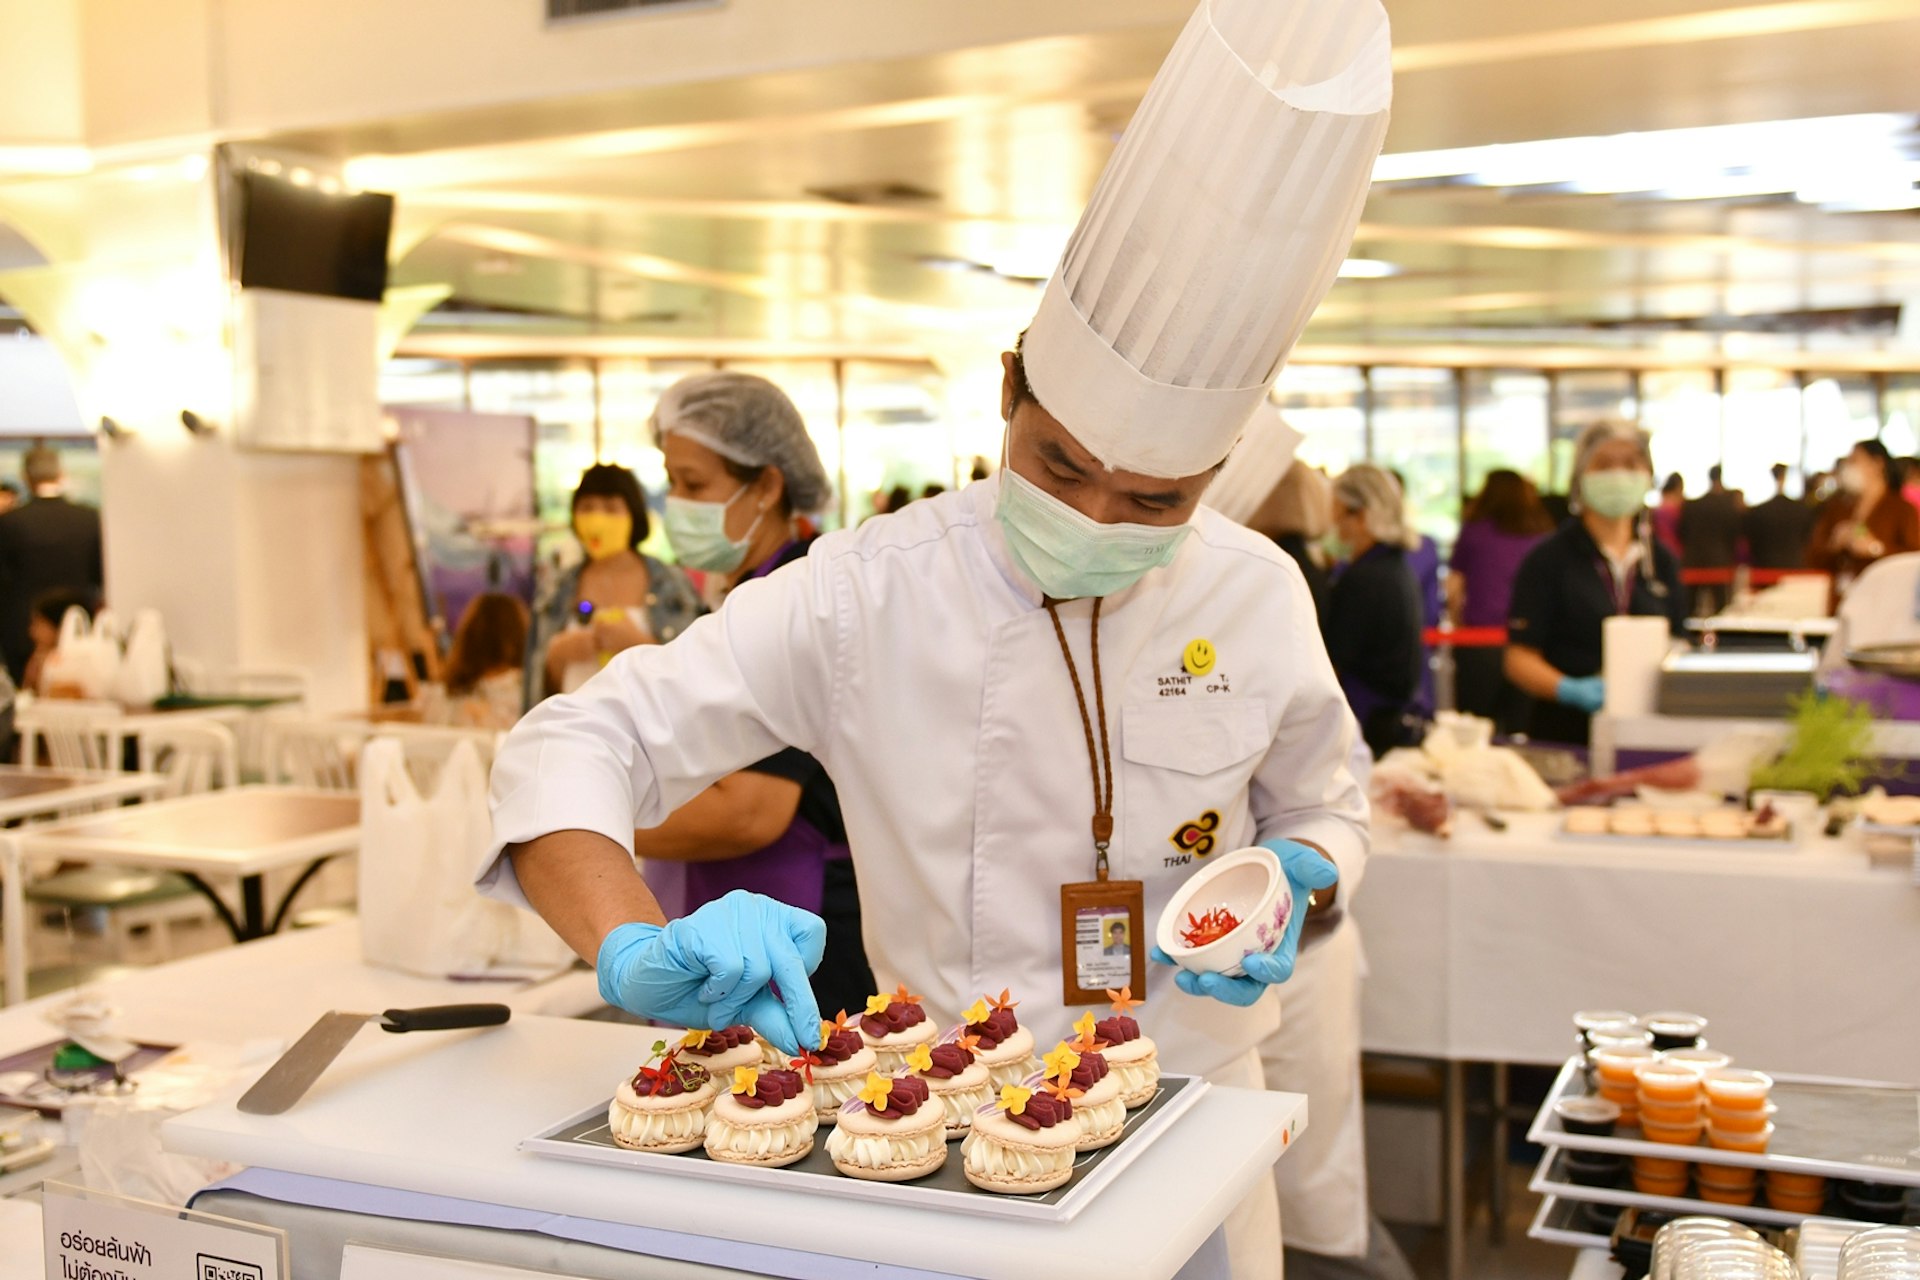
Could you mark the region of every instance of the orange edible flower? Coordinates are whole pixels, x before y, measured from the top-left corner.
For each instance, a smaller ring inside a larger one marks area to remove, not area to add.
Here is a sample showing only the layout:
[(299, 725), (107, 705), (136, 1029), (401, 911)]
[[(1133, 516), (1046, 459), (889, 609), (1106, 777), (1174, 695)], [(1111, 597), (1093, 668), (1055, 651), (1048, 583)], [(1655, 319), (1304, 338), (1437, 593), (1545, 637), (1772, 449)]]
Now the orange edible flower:
[(1094, 1052), (1105, 1047), (1104, 1042), (1097, 1039), (1094, 1015), (1090, 1012), (1074, 1023), (1073, 1028), (1078, 1034), (1078, 1038), (1072, 1042), (1073, 1048), (1081, 1053)]
[(919, 1005), (924, 997), (910, 992), (906, 985), (903, 983), (898, 985), (893, 999), (901, 1003)]
[(1070, 1101), (1084, 1096), (1084, 1091), (1072, 1087), (1070, 1077), (1063, 1076), (1057, 1079), (1047, 1081), (1044, 1086), (1051, 1095), (1061, 1100)]
[(1116, 1015), (1125, 1016), (1135, 1007), (1143, 1006), (1147, 1001), (1132, 997), (1130, 984), (1116, 991), (1109, 989), (1104, 992), (1111, 1002), (1113, 1011)]
[(1005, 988), (997, 999), (991, 1000), (995, 1010), (1011, 1010), (1017, 1007), (1020, 1002), (1010, 999), (1010, 988)]

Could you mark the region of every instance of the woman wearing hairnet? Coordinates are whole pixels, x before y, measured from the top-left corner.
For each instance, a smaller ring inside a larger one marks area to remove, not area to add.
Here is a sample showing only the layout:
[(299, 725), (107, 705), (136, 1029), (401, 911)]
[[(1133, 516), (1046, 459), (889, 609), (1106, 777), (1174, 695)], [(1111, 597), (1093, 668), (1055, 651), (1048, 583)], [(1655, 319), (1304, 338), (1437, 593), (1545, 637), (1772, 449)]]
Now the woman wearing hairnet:
[(1685, 614), (1677, 562), (1672, 553), (1653, 538), (1646, 502), (1654, 481), (1648, 433), (1626, 422), (1600, 422), (1586, 428), (1576, 444), (1572, 494), (1574, 516), (1532, 550), (1521, 565), (1514, 582), (1504, 665), (1508, 679), (1536, 700), (1529, 730), (1536, 740), (1586, 745), (1591, 715), (1603, 705), (1602, 640), (1605, 618), (1618, 615), (1664, 616), (1676, 635), (1684, 628)]
[[(680, 564), (719, 577), (727, 591), (806, 556), (815, 536), (799, 519), (828, 505), (832, 487), (798, 410), (776, 385), (753, 375), (724, 371), (692, 375), (667, 388), (652, 419), (669, 478), (664, 525)], [(825, 958), (811, 980), (822, 1009), (857, 1009), (875, 987), (862, 946), (858, 896), (837, 794), (819, 762), (791, 747), (715, 783), (655, 828), (635, 832), (635, 853), (644, 859), (684, 864), (685, 912), (740, 888), (819, 914), (828, 924)]]

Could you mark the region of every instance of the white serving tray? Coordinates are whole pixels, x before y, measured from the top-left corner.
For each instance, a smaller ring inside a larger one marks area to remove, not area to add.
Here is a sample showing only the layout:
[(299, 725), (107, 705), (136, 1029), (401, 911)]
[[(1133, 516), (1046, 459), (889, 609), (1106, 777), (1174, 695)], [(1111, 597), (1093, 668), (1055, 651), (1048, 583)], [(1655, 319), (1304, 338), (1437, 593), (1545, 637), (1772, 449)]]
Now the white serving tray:
[[(1570, 1133), (1561, 1126), (1552, 1106), (1562, 1098), (1586, 1095), (1580, 1059), (1567, 1060), (1528, 1132), (1526, 1140), (1542, 1146), (1810, 1174), (1852, 1180), (1920, 1187), (1920, 1090), (1873, 1083), (1771, 1073), (1776, 1083), (1826, 1093), (1844, 1104), (1845, 1094), (1856, 1091), (1890, 1118), (1868, 1117), (1863, 1130), (1888, 1149), (1883, 1152), (1862, 1151), (1857, 1159), (1792, 1154), (1803, 1118), (1789, 1096), (1781, 1099), (1772, 1151), (1759, 1154), (1651, 1142), (1639, 1137), (1597, 1137)], [(1822, 1141), (1831, 1140), (1831, 1125), (1821, 1131)], [(1686, 1202), (1690, 1210), (1705, 1202)]]
[(1197, 1076), (1163, 1075), (1155, 1099), (1129, 1113), (1122, 1139), (1108, 1148), (1078, 1155), (1072, 1180), (1054, 1191), (1028, 1196), (1001, 1195), (974, 1188), (961, 1173), (959, 1142), (949, 1143), (948, 1162), (938, 1172), (913, 1182), (891, 1183), (852, 1178), (838, 1173), (824, 1151), (828, 1128), (818, 1132), (813, 1152), (797, 1164), (780, 1169), (712, 1161), (700, 1150), (679, 1154), (640, 1152), (617, 1146), (608, 1134), (606, 1102), (575, 1113), (519, 1143), (519, 1149), (538, 1156), (742, 1185), (754, 1185), (839, 1198), (939, 1209), (988, 1217), (1059, 1222), (1070, 1221), (1198, 1100), (1210, 1086)]
[(1810, 1215), (1788, 1213), (1767, 1208), (1763, 1201), (1751, 1206), (1728, 1205), (1685, 1197), (1671, 1197), (1645, 1194), (1628, 1187), (1595, 1187), (1578, 1184), (1560, 1176), (1554, 1167), (1559, 1153), (1551, 1147), (1543, 1157), (1529, 1183), (1529, 1191), (1567, 1201), (1582, 1201), (1655, 1210), (1680, 1215), (1707, 1215), (1724, 1217), (1739, 1221), (1784, 1227), (1797, 1225)]

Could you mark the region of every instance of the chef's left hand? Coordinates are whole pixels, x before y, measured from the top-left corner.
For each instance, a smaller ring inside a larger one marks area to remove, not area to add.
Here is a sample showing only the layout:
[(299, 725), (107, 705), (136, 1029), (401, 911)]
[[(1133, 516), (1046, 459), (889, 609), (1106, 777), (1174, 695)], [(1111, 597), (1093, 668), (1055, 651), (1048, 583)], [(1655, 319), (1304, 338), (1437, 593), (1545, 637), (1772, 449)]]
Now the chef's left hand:
[[(1293, 975), (1300, 937), (1309, 911), (1309, 897), (1313, 892), (1333, 888), (1338, 880), (1337, 868), (1324, 854), (1306, 845), (1285, 838), (1259, 842), (1277, 855), (1291, 890), (1295, 906), (1280, 944), (1272, 953), (1254, 953), (1242, 961), (1246, 976), (1237, 978), (1210, 972), (1197, 974), (1181, 969), (1175, 973), (1176, 986), (1189, 995), (1209, 997), (1240, 1008), (1254, 1004), (1271, 986), (1286, 982)], [(1155, 962), (1172, 965), (1172, 959), (1156, 945), (1150, 953)]]

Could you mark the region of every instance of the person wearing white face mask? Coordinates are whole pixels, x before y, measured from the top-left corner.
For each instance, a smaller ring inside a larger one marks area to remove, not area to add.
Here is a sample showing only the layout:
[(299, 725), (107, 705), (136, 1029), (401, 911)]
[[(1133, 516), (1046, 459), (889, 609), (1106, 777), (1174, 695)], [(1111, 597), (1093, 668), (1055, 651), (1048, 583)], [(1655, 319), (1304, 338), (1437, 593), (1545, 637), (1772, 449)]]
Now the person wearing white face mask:
[[(1376, 0), (1203, 0), (1114, 154), (1021, 342), (1002, 358), (1006, 464), (999, 476), (822, 538), (805, 559), (748, 583), (671, 645), (625, 652), (576, 694), (541, 705), (506, 740), (492, 774), (495, 843), (475, 875), (484, 891), (531, 904), (597, 969), (604, 998), (652, 1020), (714, 1026), (745, 1020), (787, 1052), (819, 1043), (819, 1013), (805, 980), (827, 944), (820, 919), (755, 894), (733, 893), (667, 925), (630, 861), (634, 827), (652, 827), (716, 780), (788, 745), (813, 755), (835, 781), (863, 894), (865, 947), (881, 990), (904, 982), (949, 1021), (986, 992), (1012, 987), (1040, 1038), (1060, 1035), (1108, 987), (1144, 992), (1163, 1067), (1253, 1089), (1264, 1086), (1257, 1048), (1274, 1030), (1308, 915), (1329, 921), (1344, 909), (1337, 881), (1357, 874), (1367, 851), (1368, 802), (1349, 765), (1357, 728), (1331, 668), (1299, 568), (1271, 542), (1199, 506), (1201, 495), (1255, 413), (1350, 246), (1386, 125), (1392, 68), (1386, 17)], [(1248, 956), (1245, 977), (1179, 972), (1132, 946), (1122, 974), (1098, 946), (1062, 947), (1086, 913), (1127, 919), (1129, 938), (1144, 941), (1180, 886), (1215, 854), (1258, 843), (1273, 851), (1300, 904), (1274, 954)], [(1274, 1276), (1281, 1256), (1273, 1181), (1262, 1178), (1227, 1226), (1235, 1274)]]
[(1514, 581), (1504, 662), (1507, 678), (1535, 700), (1528, 731), (1536, 740), (1585, 745), (1592, 715), (1603, 705), (1602, 640), (1604, 618), (1624, 614), (1665, 616), (1676, 635), (1684, 629), (1685, 611), (1677, 561), (1670, 551), (1651, 537), (1647, 501), (1654, 476), (1647, 433), (1627, 423), (1613, 422), (1588, 426), (1576, 444), (1573, 480), (1574, 516), (1527, 555)]

